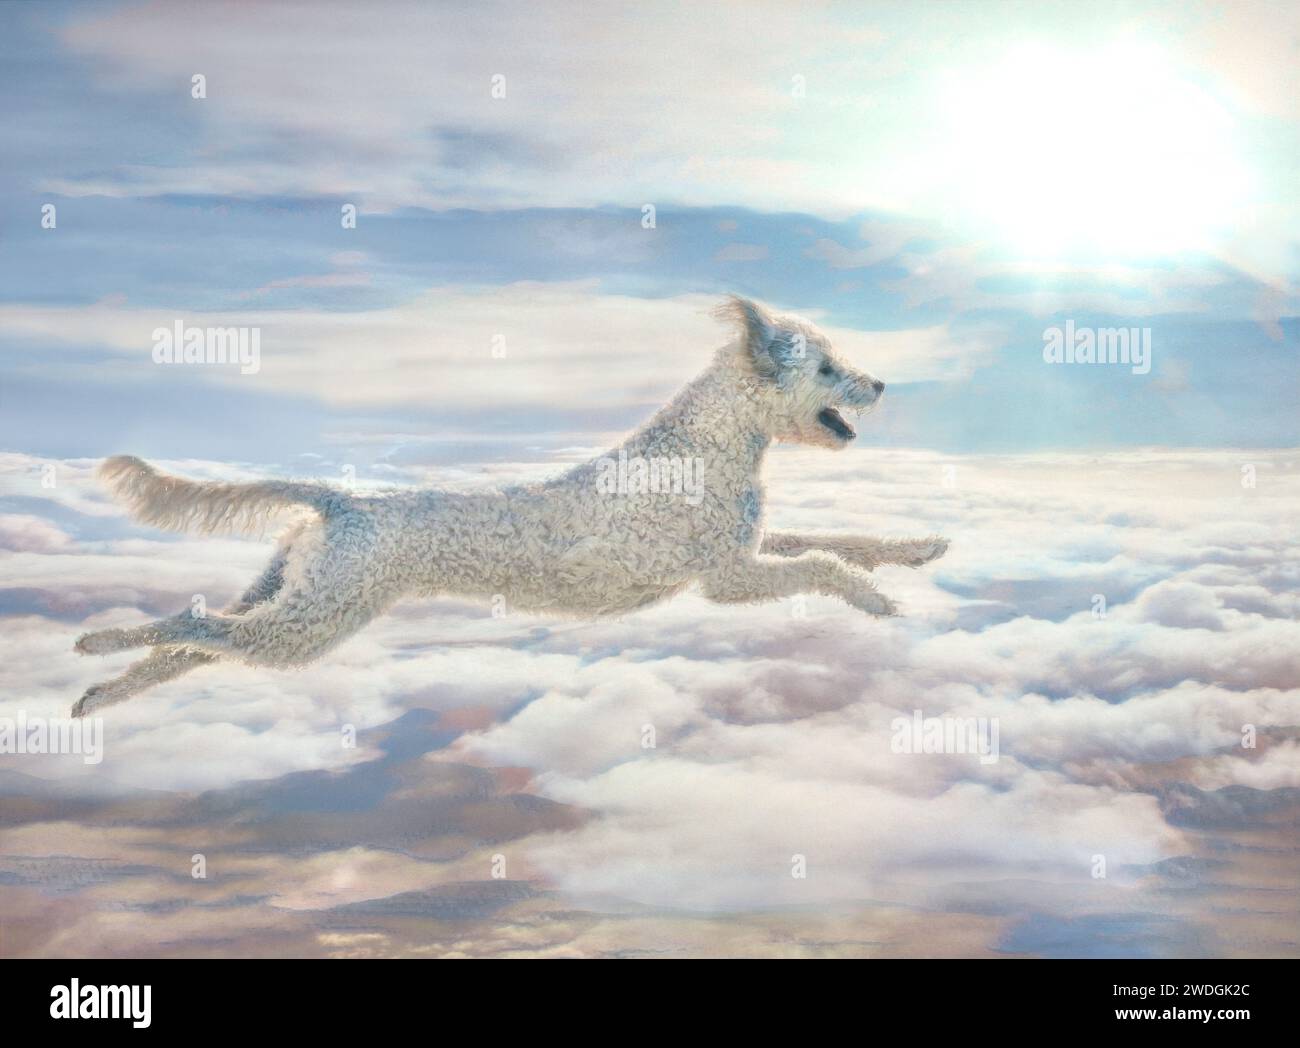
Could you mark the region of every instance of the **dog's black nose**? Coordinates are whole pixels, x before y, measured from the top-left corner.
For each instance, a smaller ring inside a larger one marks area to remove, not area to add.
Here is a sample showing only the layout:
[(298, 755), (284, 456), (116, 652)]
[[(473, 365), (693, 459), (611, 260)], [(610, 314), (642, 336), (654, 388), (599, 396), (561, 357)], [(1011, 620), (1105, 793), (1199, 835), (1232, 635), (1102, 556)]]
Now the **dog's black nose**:
[(885, 385), (883, 381), (877, 379), (872, 382), (872, 387), (877, 394), (882, 393), (885, 387)]

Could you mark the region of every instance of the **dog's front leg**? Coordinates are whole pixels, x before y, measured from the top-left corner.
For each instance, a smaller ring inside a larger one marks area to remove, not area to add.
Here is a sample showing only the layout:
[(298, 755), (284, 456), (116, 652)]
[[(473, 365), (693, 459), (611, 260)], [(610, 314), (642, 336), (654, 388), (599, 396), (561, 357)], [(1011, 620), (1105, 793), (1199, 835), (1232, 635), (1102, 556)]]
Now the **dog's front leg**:
[(937, 536), (918, 540), (896, 540), (844, 534), (814, 535), (783, 532), (774, 532), (764, 536), (760, 552), (784, 556), (795, 556), (811, 550), (824, 550), (869, 571), (882, 564), (896, 564), (912, 567), (918, 567), (941, 556), (948, 548), (947, 540)]
[(712, 600), (724, 603), (745, 603), (779, 599), (802, 593), (817, 593), (838, 597), (854, 607), (871, 614), (886, 616), (897, 614), (897, 607), (893, 601), (879, 593), (868, 577), (826, 552), (812, 551), (793, 556), (767, 556), (737, 557), (714, 569), (701, 579), (704, 595)]

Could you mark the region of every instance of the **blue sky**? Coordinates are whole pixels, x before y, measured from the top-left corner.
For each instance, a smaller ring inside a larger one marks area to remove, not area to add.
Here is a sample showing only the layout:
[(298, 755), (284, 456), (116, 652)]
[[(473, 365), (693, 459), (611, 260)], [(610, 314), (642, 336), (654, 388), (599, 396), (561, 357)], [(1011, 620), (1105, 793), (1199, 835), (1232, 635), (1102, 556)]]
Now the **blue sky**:
[[(549, 20), (487, 12), (510, 25), (491, 46), (476, 15), (462, 19), (459, 64), (440, 72), (410, 67), (449, 53), (442, 16), (400, 6), (385, 30), (347, 14), (311, 21), (291, 42), (257, 11), (6, 4), (0, 87), (20, 103), (7, 109), (0, 217), (0, 357), (4, 445), (41, 454), (207, 454), (212, 413), (243, 422), (227, 447), (234, 457), (286, 466), (305, 453), (368, 461), (401, 448), (338, 446), (342, 431), (455, 431), (461, 440), (519, 451), (510, 434), (596, 445), (639, 421), (690, 369), (688, 356), (654, 382), (655, 340), (680, 336), (670, 319), (614, 352), (638, 361), (643, 395), (625, 398), (626, 369), (587, 369), (571, 378), (572, 397), (514, 404), (504, 424), (486, 379), (478, 397), (400, 406), (382, 387), (346, 407), (288, 381), (222, 382), (202, 370), (159, 376), (142, 319), (134, 342), (109, 348), (73, 321), (93, 304), (166, 323), (201, 312), (237, 324), (252, 311), (291, 326), (296, 317), (400, 311), (428, 291), (529, 286), (534, 300), (576, 283), (587, 295), (669, 302), (741, 291), (854, 333), (942, 330), (947, 367), (910, 368), (864, 359), (890, 382), (889, 409), (861, 444), (998, 451), (1137, 446), (1276, 447), (1295, 443), (1296, 352), (1295, 106), (1253, 67), (1268, 57), (1269, 25), (1243, 11), (1155, 6), (1049, 18), (1021, 5), (1003, 5), (1015, 32), (974, 31), (956, 8), (932, 25), (887, 7), (827, 8), (802, 27), (761, 8), (754, 21), (789, 33), (781, 61), (746, 59), (746, 48), (713, 38), (712, 74), (687, 70), (694, 48), (660, 73), (618, 43), (619, 19), (603, 33), (566, 12)], [(1151, 134), (1152, 156), (1134, 156), (1101, 85), (1066, 95), (1054, 82), (1087, 58), (1128, 62), (1124, 108), (1164, 105), (1162, 121), (1231, 155), (1231, 165), (1197, 176), (1195, 147)], [(1150, 326), (1154, 348), (1151, 374), (1044, 365), (1042, 330), (1070, 319), (1079, 327)], [(395, 351), (422, 363), (392, 380), (434, 387), (463, 334), (431, 315), (427, 341), (393, 348), (379, 331), (353, 345), (382, 374)], [(1000, 194), (1019, 191), (1027, 159), (1058, 192), (1021, 201), (1033, 234), (1026, 239)], [(592, 49), (584, 63), (522, 43), (568, 28)], [(1166, 226), (1142, 224), (1187, 184), (1200, 193)], [(1055, 104), (1052, 127), (1014, 101), (1034, 86)], [(581, 302), (566, 302), (549, 313), (569, 328), (585, 324)], [(1094, 109), (1112, 120), (1115, 143), (1094, 137)], [(190, 70), (207, 69), (207, 98), (191, 98)], [(657, 33), (685, 26), (680, 11), (661, 9)], [(490, 99), (490, 69), (507, 76), (507, 97)], [(339, 225), (344, 202), (360, 209), (355, 230)], [(40, 228), (41, 206), (57, 206), (57, 229)], [(643, 202), (656, 204), (656, 228), (642, 228)], [(563, 367), (563, 345), (536, 347)], [(701, 366), (720, 331), (694, 351)], [(1003, 82), (1020, 62), (1026, 83)], [(30, 310), (54, 311), (34, 330)], [(1242, 193), (1223, 196), (1230, 173)]]

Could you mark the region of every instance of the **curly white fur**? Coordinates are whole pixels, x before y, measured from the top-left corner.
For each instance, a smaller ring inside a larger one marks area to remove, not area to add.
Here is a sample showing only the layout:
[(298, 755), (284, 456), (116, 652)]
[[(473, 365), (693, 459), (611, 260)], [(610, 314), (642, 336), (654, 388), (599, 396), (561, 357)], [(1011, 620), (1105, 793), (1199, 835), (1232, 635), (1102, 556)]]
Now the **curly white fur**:
[[(855, 435), (837, 408), (867, 410), (880, 399), (884, 383), (840, 360), (821, 331), (799, 318), (776, 316), (750, 300), (732, 297), (718, 311), (738, 325), (740, 336), (653, 418), (611, 452), (550, 481), (471, 495), (436, 490), (362, 495), (304, 482), (197, 483), (161, 474), (137, 458), (110, 457), (100, 469), (106, 483), (140, 520), (163, 527), (206, 531), (255, 529), (277, 511), (298, 507), (310, 513), (285, 536), (271, 565), (242, 598), (223, 612), (196, 618), (188, 612), (139, 627), (86, 633), (75, 644), (80, 653), (107, 653), (152, 644), (154, 653), (114, 680), (92, 687), (72, 709), (80, 716), (220, 657), (282, 668), (314, 660), (406, 595), (453, 594), (506, 601), (511, 608), (585, 616), (625, 612), (666, 598), (697, 582), (705, 596), (719, 602), (753, 602), (810, 592), (832, 595), (873, 616), (897, 612), (865, 573), (883, 562), (919, 566), (946, 551), (942, 538), (888, 541), (858, 536), (763, 533), (762, 457), (775, 438), (840, 449)], [(688, 494), (682, 488), (682, 463), (689, 471), (702, 483)]]

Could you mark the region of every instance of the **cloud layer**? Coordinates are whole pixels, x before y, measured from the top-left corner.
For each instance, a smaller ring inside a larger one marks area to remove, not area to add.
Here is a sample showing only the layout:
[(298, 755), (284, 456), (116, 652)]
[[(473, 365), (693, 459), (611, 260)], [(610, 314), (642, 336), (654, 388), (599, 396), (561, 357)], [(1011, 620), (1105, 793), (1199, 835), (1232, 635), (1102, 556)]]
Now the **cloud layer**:
[[(1293, 954), (1297, 913), (1285, 886), (1300, 798), (1300, 646), (1295, 615), (1300, 573), (1290, 530), (1300, 498), (1296, 453), (1171, 453), (948, 458), (925, 452), (854, 451), (837, 456), (780, 449), (771, 461), (772, 527), (951, 536), (950, 555), (922, 572), (882, 568), (880, 585), (904, 604), (905, 618), (877, 622), (824, 599), (725, 609), (692, 595), (619, 621), (550, 622), (439, 600), (404, 605), (312, 669), (288, 675), (218, 665), (107, 711), (104, 762), (35, 755), (0, 756), (6, 816), (0, 829), (0, 919), (23, 952), (222, 952), (504, 954)], [(42, 488), (39, 461), (9, 456), (0, 529), (6, 567), (2, 716), (60, 716), (84, 686), (129, 660), (77, 660), (70, 641), (85, 625), (130, 623), (188, 604), (195, 592), (222, 601), (254, 573), (266, 551), (252, 543), (168, 538), (124, 524), (95, 489), (87, 462), (58, 463), (56, 487)], [(894, 752), (892, 723), (920, 709), (925, 717), (996, 718), (1000, 757)], [(411, 467), (405, 480), (438, 483), (440, 470)], [(231, 469), (189, 462), (175, 467), (216, 476)], [(190, 876), (193, 855), (205, 855), (209, 877)], [(518, 463), (502, 475), (537, 475), (537, 464)]]

